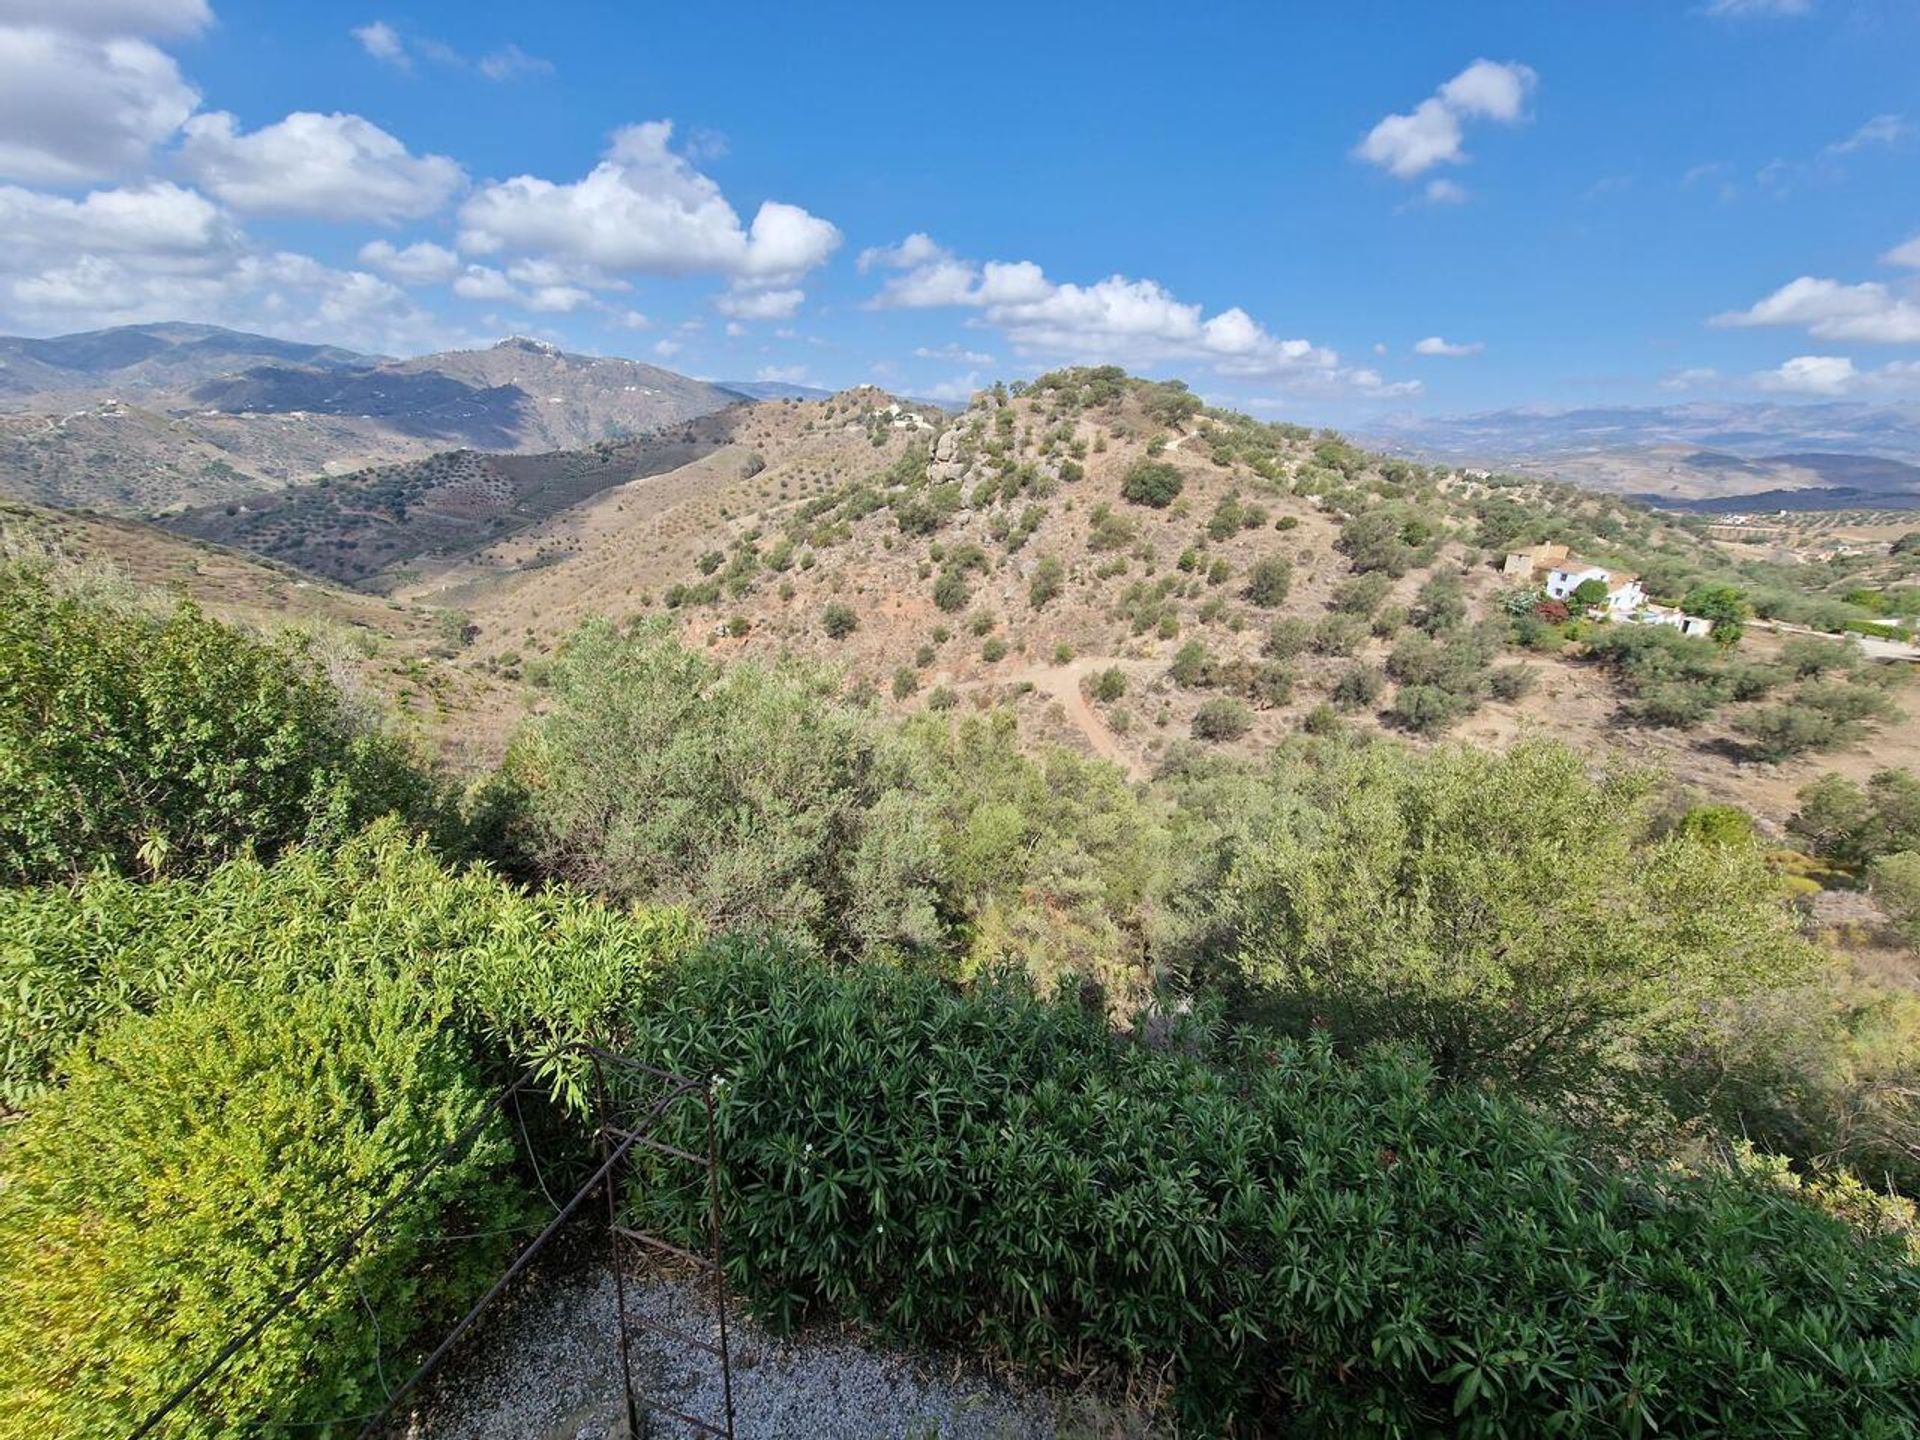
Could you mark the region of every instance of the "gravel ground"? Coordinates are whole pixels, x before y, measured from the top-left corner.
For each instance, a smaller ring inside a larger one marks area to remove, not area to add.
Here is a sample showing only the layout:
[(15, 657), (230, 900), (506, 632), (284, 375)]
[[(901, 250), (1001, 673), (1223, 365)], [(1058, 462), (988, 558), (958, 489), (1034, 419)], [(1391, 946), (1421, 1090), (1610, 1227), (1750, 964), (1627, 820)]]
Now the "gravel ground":
[[(730, 1307), (729, 1322), (737, 1437), (753, 1440), (1055, 1440), (1054, 1404), (1043, 1391), (1019, 1392), (961, 1366), (936, 1373), (931, 1363), (822, 1333), (775, 1340)], [(619, 1362), (613, 1277), (604, 1264), (576, 1264), (538, 1277), (481, 1326), (485, 1333), (443, 1369), (405, 1434), (417, 1440), (625, 1440), (628, 1432), (619, 1396)], [(635, 1384), (683, 1413), (717, 1419), (724, 1409), (718, 1361), (655, 1332), (630, 1327)], [(710, 1342), (718, 1336), (711, 1305), (690, 1282), (645, 1274), (628, 1280), (628, 1308)], [(643, 1433), (651, 1440), (699, 1434), (678, 1421), (657, 1416)]]

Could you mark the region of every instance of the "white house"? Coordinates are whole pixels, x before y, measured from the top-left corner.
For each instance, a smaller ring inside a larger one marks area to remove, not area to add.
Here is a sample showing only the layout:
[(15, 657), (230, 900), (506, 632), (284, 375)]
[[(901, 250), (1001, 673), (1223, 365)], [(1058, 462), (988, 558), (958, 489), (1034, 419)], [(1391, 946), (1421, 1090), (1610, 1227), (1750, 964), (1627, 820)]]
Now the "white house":
[(1549, 568), (1544, 584), (1547, 594), (1554, 599), (1568, 602), (1581, 585), (1596, 580), (1606, 588), (1605, 608), (1614, 616), (1624, 617), (1647, 605), (1647, 595), (1638, 577), (1630, 573), (1617, 571), (1569, 558)]
[(1628, 618), (1637, 623), (1662, 625), (1678, 629), (1683, 635), (1704, 638), (1711, 634), (1713, 622), (1707, 618), (1686, 614), (1678, 609), (1649, 603), (1634, 611)]

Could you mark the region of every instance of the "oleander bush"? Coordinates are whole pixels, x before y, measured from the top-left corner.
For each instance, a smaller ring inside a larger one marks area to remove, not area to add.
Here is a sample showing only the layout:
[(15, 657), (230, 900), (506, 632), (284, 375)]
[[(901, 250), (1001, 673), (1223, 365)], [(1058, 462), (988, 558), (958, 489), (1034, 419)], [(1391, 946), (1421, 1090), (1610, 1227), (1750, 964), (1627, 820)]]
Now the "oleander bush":
[[(914, 1342), (954, 1342), (1069, 1374), (1104, 1365), (1171, 1379), (1180, 1418), (1194, 1434), (1904, 1436), (1920, 1428), (1920, 1269), (1868, 1197), (1850, 1196), (1855, 1230), (1799, 1199), (1774, 1168), (1735, 1163), (1702, 1175), (1592, 1162), (1572, 1135), (1525, 1106), (1480, 1089), (1441, 1087), (1422, 1058), (1387, 1049), (1342, 1061), (1329, 1045), (1190, 1025), (1166, 1052), (1117, 1035), (1073, 999), (1039, 1002), (1017, 987), (989, 985), (961, 996), (934, 980), (875, 967), (835, 970), (787, 952), (730, 942), (673, 970), (635, 1021), (633, 1052), (653, 1064), (715, 1078), (733, 1283), (764, 1319), (782, 1330), (830, 1313)], [(670, 1165), (644, 1166), (626, 1200), (642, 1221), (693, 1238), (705, 1223), (705, 1190)]]
[[(0, 1435), (12, 1440), (125, 1435), (374, 1212), (483, 1113), (494, 1093), (422, 984), (371, 973), (282, 992), (230, 983), (115, 1021), (67, 1059), (64, 1084), (7, 1134), (0, 1173)], [(471, 1147), (408, 1195), (349, 1262), (315, 1285), (174, 1414), (160, 1433), (194, 1440), (271, 1434), (377, 1408), (387, 1379), (407, 1374), (419, 1357), (414, 1339), (450, 1322), (504, 1264), (505, 1235), (463, 1241), (444, 1238), (523, 1229), (534, 1216), (510, 1170), (512, 1147), (497, 1115)]]

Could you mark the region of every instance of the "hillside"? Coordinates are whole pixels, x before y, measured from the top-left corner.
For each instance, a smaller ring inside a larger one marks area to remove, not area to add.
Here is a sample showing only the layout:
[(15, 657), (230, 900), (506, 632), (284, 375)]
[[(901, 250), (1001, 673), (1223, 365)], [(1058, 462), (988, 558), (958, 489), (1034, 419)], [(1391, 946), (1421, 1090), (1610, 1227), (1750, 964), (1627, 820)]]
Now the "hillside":
[(734, 392), (638, 362), (568, 354), (541, 342), (514, 338), (485, 349), (389, 360), (202, 326), (137, 327), (43, 340), (0, 340), (0, 384), (9, 398), (0, 417), (0, 494), (66, 508), (145, 516), (262, 493), (312, 477), (418, 458), (461, 446), (521, 454), (566, 449), (642, 434), (741, 402)]
[[(1647, 723), (1617, 674), (1568, 652), (1511, 648), (1497, 602), (1510, 584), (1487, 559), (1513, 534), (1562, 535), (1600, 556), (1773, 587), (1802, 604), (1840, 604), (1814, 595), (1905, 573), (1870, 543), (1833, 573), (1792, 554), (1714, 540), (1701, 522), (1663, 517), (1631, 502), (1511, 479), (1490, 483), (1366, 454), (1325, 435), (1206, 410), (1181, 388), (1073, 378), (1101, 372), (1067, 372), (1020, 395), (989, 391), (938, 436), (915, 425), (874, 429), (878, 392), (733, 411), (723, 425), (746, 445), (715, 448), (685, 468), (630, 481), (439, 569), (427, 564), (398, 594), (470, 614), (480, 634), (468, 663), (513, 665), (553, 647), (587, 615), (668, 615), (687, 642), (725, 656), (811, 655), (838, 664), (895, 710), (1012, 700), (1030, 738), (1058, 740), (1147, 776), (1187, 740), (1203, 707), (1226, 698), (1247, 703), (1246, 731), (1219, 744), (1252, 755), (1323, 716), (1423, 738), (1400, 712), (1395, 652), (1415, 632), (1430, 585), (1458, 582), (1459, 632), (1485, 634), (1473, 664), (1527, 673), (1476, 695), (1431, 732), (1498, 746), (1531, 729), (1556, 733), (1595, 753), (1624, 753), (1665, 765), (1685, 781), (1783, 820), (1797, 785), (1823, 767), (1860, 775), (1920, 754), (1906, 725), (1814, 759), (1754, 765), (1730, 726), (1755, 705), (1727, 704), (1687, 727)], [(1357, 575), (1352, 514), (1382, 505), (1419, 538), (1383, 568)], [(1125, 477), (1146, 461), (1169, 466), (1182, 488), (1164, 509), (1126, 500)], [(1284, 594), (1252, 597), (1253, 577), (1280, 562)], [(1741, 651), (1761, 664), (1780, 641), (1753, 631)], [(1095, 699), (1098, 676), (1117, 670), (1123, 696)]]
[(527, 699), (522, 688), (483, 669), (462, 669), (447, 663), (470, 641), (461, 617), (329, 585), (286, 565), (178, 535), (142, 522), (81, 515), (0, 499), (0, 560), (45, 563), (79, 570), (112, 587), (189, 598), (215, 616), (268, 634), (294, 628), (315, 636), (337, 678), (380, 698), (386, 708), (456, 765), (481, 762), (496, 752)]

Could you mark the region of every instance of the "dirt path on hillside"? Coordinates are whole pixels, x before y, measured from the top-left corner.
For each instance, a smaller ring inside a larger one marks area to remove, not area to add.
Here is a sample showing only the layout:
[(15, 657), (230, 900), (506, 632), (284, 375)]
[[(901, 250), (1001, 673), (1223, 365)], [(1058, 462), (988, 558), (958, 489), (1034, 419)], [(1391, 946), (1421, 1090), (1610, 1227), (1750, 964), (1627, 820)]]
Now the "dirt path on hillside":
[(1058, 703), (1071, 723), (1082, 733), (1097, 756), (1119, 766), (1133, 782), (1144, 781), (1151, 775), (1147, 766), (1127, 751), (1083, 692), (1082, 683), (1092, 674), (1110, 668), (1119, 668), (1132, 683), (1165, 667), (1163, 662), (1115, 657), (1085, 657), (1063, 664), (1034, 665), (1003, 675), (967, 682), (952, 688), (962, 691), (997, 686), (1028, 684), (1039, 693)]

